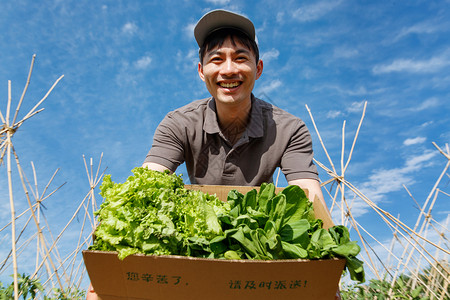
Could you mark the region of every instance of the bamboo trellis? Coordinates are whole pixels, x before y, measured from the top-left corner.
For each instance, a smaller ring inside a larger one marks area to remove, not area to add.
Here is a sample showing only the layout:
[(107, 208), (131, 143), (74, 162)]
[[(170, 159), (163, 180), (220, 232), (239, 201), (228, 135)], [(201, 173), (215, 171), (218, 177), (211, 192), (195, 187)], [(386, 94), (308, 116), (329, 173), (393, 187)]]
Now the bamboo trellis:
[[(321, 145), (331, 167), (326, 167), (322, 162), (314, 161), (332, 178), (322, 183), (323, 188), (330, 184), (337, 184), (338, 187), (333, 195), (327, 190), (332, 200), (331, 211), (336, 205), (340, 209), (341, 223), (345, 224), (348, 219), (351, 227), (355, 229), (360, 240), (363, 245), (365, 254), (363, 258), (367, 265), (373, 272), (377, 279), (382, 280), (387, 276), (391, 278), (391, 288), (389, 296), (399, 274), (408, 270), (411, 274), (409, 284), (412, 289), (419, 283), (426, 288), (426, 293), (436, 299), (443, 299), (450, 297), (447, 286), (450, 282), (449, 269), (446, 258), (443, 262), (437, 258), (442, 254), (446, 257), (450, 254), (448, 244), (446, 248), (441, 245), (447, 240), (445, 235), (448, 230), (448, 226), (442, 226), (442, 232), (433, 227), (438, 233), (440, 238), (437, 244), (427, 238), (428, 228), (433, 220), (431, 212), (440, 191), (438, 187), (444, 175), (449, 176), (447, 172), (450, 165), (450, 152), (446, 144), (446, 153), (433, 142), (433, 144), (448, 161), (439, 177), (436, 181), (419, 214), (415, 227), (411, 229), (401, 221), (382, 209), (365, 195), (345, 178), (345, 172), (350, 163), (358, 136), (365, 114), (367, 103), (365, 101), (361, 118), (346, 162), (344, 164), (345, 150), (345, 130), (346, 124), (345, 120), (342, 127), (341, 174), (338, 173), (317, 127), (310, 109), (306, 106)], [(398, 264), (392, 268), (394, 273), (388, 272), (391, 268), (385, 265), (382, 260), (378, 259), (386, 273), (382, 276), (379, 272), (370, 252), (370, 247), (361, 233), (360, 229), (368, 235), (377, 243), (381, 245), (383, 244), (362, 227), (356, 220), (346, 198), (348, 194), (345, 189), (349, 189), (353, 194), (364, 202), (370, 208), (379, 215), (382, 220), (393, 232), (393, 237), (390, 249), (386, 249), (390, 258), (397, 260)], [(422, 259), (426, 260), (435, 279), (443, 279), (443, 286), (435, 280), (430, 284), (426, 284), (419, 276)], [(402, 256), (398, 258), (392, 251), (395, 241), (400, 241), (399, 236), (406, 242)], [(419, 253), (419, 259), (413, 261), (416, 267), (412, 267), (413, 254)], [(436, 250), (434, 256), (427, 249), (426, 244)], [(403, 256), (409, 254), (405, 262)], [(426, 219), (419, 225), (422, 217)], [(413, 248), (408, 253), (409, 246)], [(428, 204), (432, 198), (432, 204)], [(340, 194), (340, 205), (338, 202)]]
[[(14, 113), (12, 113), (11, 81), (8, 81), (8, 94), (7, 105), (5, 115), (0, 110), (0, 119), (2, 123), (0, 127), (0, 166), (6, 161), (11, 218), (10, 222), (0, 229), (0, 233), (9, 228), (11, 232), (11, 252), (0, 263), (0, 275), (12, 266), (14, 282), (14, 299), (19, 299), (18, 271), (19, 259), (24, 250), (29, 253), (32, 246), (31, 240), (36, 240), (36, 247), (35, 270), (31, 278), (38, 277), (45, 280), (44, 285), (48, 295), (55, 288), (59, 289), (63, 294), (67, 291), (71, 291), (72, 287), (79, 288), (85, 274), (85, 270), (80, 259), (80, 252), (91, 242), (90, 238), (95, 224), (92, 212), (97, 209), (93, 191), (98, 184), (102, 175), (99, 171), (101, 162), (95, 175), (92, 172), (93, 165), (91, 160), (91, 172), (87, 172), (90, 184), (89, 191), (67, 224), (55, 238), (50, 229), (48, 220), (41, 212), (41, 208), (44, 202), (65, 184), (58, 187), (47, 194), (51, 184), (57, 173), (58, 169), (46, 185), (41, 193), (39, 193), (37, 174), (33, 162), (31, 162), (33, 177), (33, 185), (28, 179), (21, 165), (18, 153), (13, 144), (13, 137), (17, 131), (27, 120), (44, 110), (40, 106), (48, 97), (63, 76), (58, 78), (43, 97), (27, 112), (23, 118), (19, 119), (19, 114), (30, 83), (36, 57), (33, 55), (26, 83)], [(70, 224), (84, 208), (84, 220), (76, 248), (67, 257), (62, 258), (58, 248), (58, 243)], [(13, 167), (14, 161), (17, 168), (17, 172), (28, 208), (17, 215), (16, 211), (17, 194), (13, 183)], [(23, 241), (22, 235), (33, 221), (35, 226), (35, 232)], [(18, 235), (16, 231), (16, 221), (27, 216), (25, 224)]]

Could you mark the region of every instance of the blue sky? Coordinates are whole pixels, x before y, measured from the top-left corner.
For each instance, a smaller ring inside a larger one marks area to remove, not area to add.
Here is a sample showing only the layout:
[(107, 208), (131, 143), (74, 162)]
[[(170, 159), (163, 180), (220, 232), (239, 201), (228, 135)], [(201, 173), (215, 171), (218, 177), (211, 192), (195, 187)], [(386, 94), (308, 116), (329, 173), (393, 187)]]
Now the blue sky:
[[(34, 163), (42, 190), (57, 168), (61, 169), (52, 184), (53, 188), (67, 182), (46, 204), (48, 217), (56, 229), (68, 219), (89, 189), (82, 156), (93, 159), (96, 165), (103, 152), (103, 166), (116, 182), (125, 181), (133, 167), (141, 165), (150, 146), (155, 128), (167, 112), (197, 99), (207, 97), (208, 93), (197, 73), (197, 46), (193, 37), (193, 28), (198, 18), (211, 9), (224, 8), (245, 14), (254, 21), (264, 65), (263, 75), (256, 83), (254, 94), (302, 118), (312, 133), (316, 159), (330, 167), (305, 105), (309, 107), (328, 152), (339, 171), (342, 142), (342, 124), (346, 121), (346, 156), (350, 148), (366, 100), (367, 110), (350, 164), (346, 172), (346, 179), (386, 210), (412, 227), (418, 215), (417, 208), (403, 186), (408, 188), (421, 206), (448, 160), (437, 151), (432, 142), (444, 149), (450, 138), (450, 1), (353, 1), (347, 0), (299, 1), (239, 1), (214, 0), (207, 1), (2, 1), (0, 9), (0, 110), (5, 113), (8, 92), (7, 83), (11, 79), (14, 109), (23, 90), (33, 53), (37, 55), (30, 86), (21, 111), (21, 117), (42, 98), (58, 77), (65, 75), (42, 106), (45, 110), (26, 122), (14, 136), (14, 146), (28, 175), (32, 178), (30, 162)], [(392, 233), (367, 206), (355, 200), (355, 214), (366, 229), (387, 243)], [(9, 219), (9, 204), (7, 200), (6, 169), (3, 164), (0, 182), (2, 223)], [(441, 223), (449, 216), (448, 197), (442, 194), (437, 199), (432, 216)], [(449, 194), (450, 178), (446, 173), (439, 188)], [(27, 207), (23, 197), (17, 196), (17, 211)], [(330, 177), (321, 170), (321, 180), (326, 181)]]

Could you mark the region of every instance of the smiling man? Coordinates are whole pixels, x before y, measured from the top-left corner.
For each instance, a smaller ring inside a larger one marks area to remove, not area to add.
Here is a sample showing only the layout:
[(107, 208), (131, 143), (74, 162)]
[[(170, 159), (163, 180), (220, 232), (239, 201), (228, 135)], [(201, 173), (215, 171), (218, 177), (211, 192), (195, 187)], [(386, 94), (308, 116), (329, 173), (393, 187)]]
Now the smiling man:
[(159, 171), (168, 170), (173, 172), (185, 161), (191, 184), (240, 185), (252, 185), (257, 186), (264, 182), (270, 182), (277, 167), (281, 168), (289, 184), (295, 184), (309, 190), (311, 198), (316, 195), (323, 201), (316, 167), (313, 163), (313, 152), (310, 134), (303, 121), (289, 113), (257, 98), (252, 93), (256, 81), (262, 75), (263, 63), (259, 56), (259, 51), (253, 23), (244, 16), (224, 10), (214, 10), (203, 16), (196, 25), (194, 33), (199, 49), (198, 73), (212, 97), (192, 102), (167, 114), (158, 127), (154, 135), (153, 144), (142, 166)]
[[(313, 163), (312, 141), (308, 130), (302, 120), (266, 102), (255, 97), (252, 93), (256, 81), (262, 75), (263, 63), (259, 58), (259, 52), (253, 23), (244, 16), (223, 10), (214, 10), (201, 17), (194, 30), (194, 34), (199, 47), (198, 73), (212, 97), (194, 101), (185, 106), (168, 113), (159, 125), (155, 132), (152, 146), (142, 166), (159, 171), (168, 170), (173, 172), (185, 161), (191, 184), (232, 185), (243, 185), (258, 186), (264, 182), (270, 182), (277, 167), (281, 168), (289, 183), (309, 190), (310, 200), (316, 196), (324, 203), (316, 167)], [(91, 285), (86, 299), (98, 299)]]

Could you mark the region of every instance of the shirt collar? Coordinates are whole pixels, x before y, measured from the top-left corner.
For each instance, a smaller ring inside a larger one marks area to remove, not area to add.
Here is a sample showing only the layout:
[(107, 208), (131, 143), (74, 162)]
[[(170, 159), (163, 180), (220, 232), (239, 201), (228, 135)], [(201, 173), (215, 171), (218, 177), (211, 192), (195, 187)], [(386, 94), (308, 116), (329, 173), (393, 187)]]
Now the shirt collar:
[[(260, 100), (252, 95), (252, 104), (249, 123), (247, 127), (247, 131), (248, 137), (256, 138), (264, 136), (264, 132), (262, 106)], [(217, 119), (215, 100), (212, 96), (208, 101), (206, 110), (205, 115), (205, 121), (203, 125), (203, 130), (209, 134), (214, 134), (220, 132), (220, 128)]]
[(217, 119), (215, 102), (213, 97), (211, 97), (208, 101), (206, 110), (205, 115), (205, 120), (203, 125), (203, 129), (206, 133), (211, 134), (215, 134), (220, 132), (220, 128)]

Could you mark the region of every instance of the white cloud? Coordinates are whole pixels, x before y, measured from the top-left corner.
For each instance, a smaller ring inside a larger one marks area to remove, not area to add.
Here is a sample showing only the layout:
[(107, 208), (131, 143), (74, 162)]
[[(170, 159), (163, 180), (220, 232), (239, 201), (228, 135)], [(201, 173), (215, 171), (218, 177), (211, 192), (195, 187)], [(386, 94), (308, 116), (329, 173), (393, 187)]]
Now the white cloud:
[(351, 104), (347, 109), (348, 112), (353, 113), (358, 112), (358, 113), (363, 111), (364, 103), (366, 102), (362, 101), (360, 102), (355, 102), (351, 103)]
[(205, 1), (213, 4), (216, 5), (225, 5), (229, 3), (231, 1), (229, 0), (207, 0)]
[(262, 59), (264, 63), (266, 63), (273, 60), (278, 58), (280, 53), (279, 52), (278, 50), (273, 48), (269, 51), (265, 52), (261, 55), (261, 59)]
[(424, 128), (429, 126), (435, 123), (434, 122), (433, 120), (429, 121), (428, 121), (421, 124), (420, 127)]
[(335, 118), (347, 115), (349, 113), (360, 113), (363, 111), (364, 103), (366, 102), (362, 101), (364, 102), (355, 102), (351, 103), (348, 107), (346, 107), (345, 111), (329, 111), (327, 114), (327, 118), (331, 119), (335, 119)]
[(402, 29), (395, 38), (394, 40), (398, 40), (402, 38), (411, 34), (432, 34), (432, 33), (444, 31), (444, 32), (449, 30), (449, 26), (448, 22), (437, 22), (434, 20), (430, 21), (427, 21), (412, 25), (412, 26), (402, 28)]
[(440, 70), (450, 65), (450, 57), (447, 50), (447, 52), (439, 56), (433, 57), (427, 60), (398, 59), (389, 64), (383, 64), (375, 66), (372, 70), (374, 74), (380, 74), (396, 72), (422, 73), (432, 73)]
[(192, 39), (193, 37), (194, 27), (195, 29), (196, 23), (191, 23), (187, 25), (184, 28), (184, 32), (187, 38)]
[[(358, 187), (357, 188), (368, 198), (375, 203), (377, 203), (384, 199), (385, 195), (389, 193), (399, 191), (403, 189), (403, 185), (410, 185), (415, 182), (413, 174), (414, 172), (418, 171), (428, 164), (432, 158), (436, 156), (439, 153), (435, 151), (426, 151), (420, 155), (408, 157), (403, 166), (398, 168), (376, 170), (369, 176), (369, 180)], [(362, 199), (358, 198), (352, 206), (352, 212), (355, 217), (360, 216), (368, 212), (370, 208), (367, 205)]]
[(148, 68), (150, 65), (152, 61), (151, 57), (149, 56), (143, 56), (134, 63), (135, 68), (143, 70)]
[(194, 61), (195, 65), (196, 66), (198, 62), (199, 58), (198, 51), (191, 49), (188, 53), (186, 57), (189, 61), (190, 60)]
[(426, 139), (425, 137), (417, 137), (415, 138), (410, 138), (406, 139), (403, 143), (403, 145), (408, 146), (425, 143)]
[(293, 12), (293, 17), (301, 22), (307, 22), (316, 20), (322, 17), (335, 8), (340, 5), (342, 1), (323, 1), (312, 4), (302, 6)]
[(337, 47), (339, 48), (335, 48), (333, 52), (333, 57), (336, 58), (351, 58), (357, 56), (359, 53), (360, 52), (356, 49), (345, 47)]
[(285, 15), (284, 12), (278, 12), (276, 16), (276, 19), (278, 23), (282, 23), (285, 19)]
[(262, 88), (259, 88), (258, 94), (264, 94), (262, 93), (268, 94), (272, 91), (278, 88), (282, 85), (282, 82), (279, 80), (272, 80), (274, 81), (270, 81), (267, 85), (266, 83)]
[(437, 98), (433, 97), (426, 100), (417, 107), (413, 108), (412, 109), (412, 110), (417, 111), (421, 111), (425, 110), (429, 108), (435, 107), (439, 105), (439, 101)]
[[(348, 89), (335, 84), (324, 84), (322, 85), (318, 85), (313, 89), (316, 91), (320, 91), (326, 89), (334, 90), (341, 94), (345, 95), (354, 96), (365, 96), (369, 94), (373, 94), (382, 92), (382, 90), (381, 89), (371, 90), (369, 92), (365, 86), (360, 86)], [(309, 79), (311, 77), (305, 77), (305, 78)]]
[(137, 31), (138, 27), (133, 23), (127, 22), (122, 28), (122, 32), (127, 35), (132, 35)]
[(177, 53), (177, 63), (176, 67), (178, 71), (179, 70), (184, 73), (197, 73), (197, 66), (199, 61), (198, 52), (197, 50), (191, 49), (187, 52), (187, 53), (183, 51), (179, 50)]
[(334, 119), (338, 117), (343, 115), (344, 114), (340, 111), (329, 111), (327, 114), (327, 118), (332, 119)]

